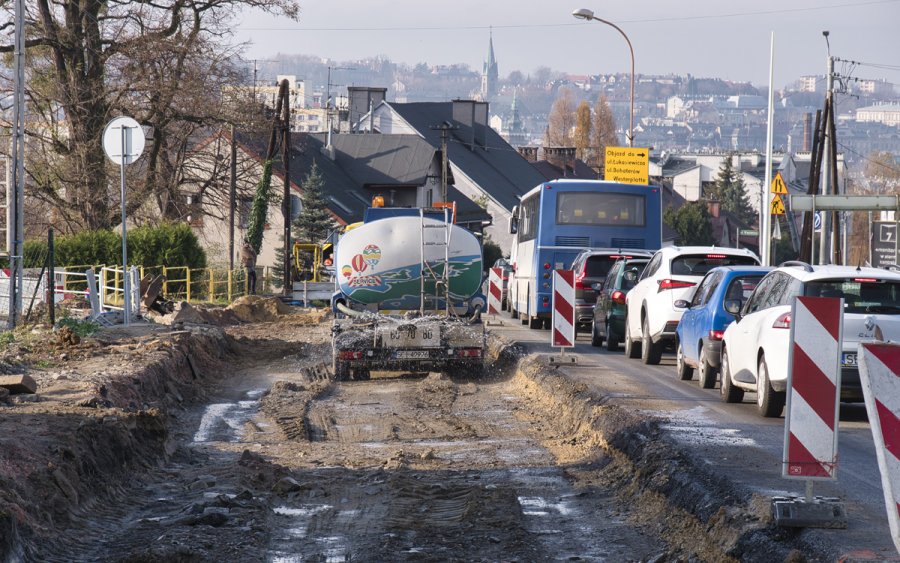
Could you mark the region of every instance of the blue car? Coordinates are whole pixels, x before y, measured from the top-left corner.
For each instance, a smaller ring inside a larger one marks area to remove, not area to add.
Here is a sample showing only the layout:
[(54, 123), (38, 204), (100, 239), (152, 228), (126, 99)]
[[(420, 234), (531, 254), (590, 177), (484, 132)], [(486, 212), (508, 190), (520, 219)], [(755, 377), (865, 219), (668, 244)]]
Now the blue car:
[(699, 283), (690, 302), (683, 300), (676, 301), (674, 306), (686, 309), (677, 327), (676, 370), (680, 380), (691, 380), (697, 368), (700, 387), (708, 389), (715, 387), (721, 360), (722, 340), (725, 329), (734, 319), (734, 315), (725, 310), (725, 301), (738, 300), (742, 306), (764, 275), (773, 268), (754, 266), (725, 266), (711, 269)]

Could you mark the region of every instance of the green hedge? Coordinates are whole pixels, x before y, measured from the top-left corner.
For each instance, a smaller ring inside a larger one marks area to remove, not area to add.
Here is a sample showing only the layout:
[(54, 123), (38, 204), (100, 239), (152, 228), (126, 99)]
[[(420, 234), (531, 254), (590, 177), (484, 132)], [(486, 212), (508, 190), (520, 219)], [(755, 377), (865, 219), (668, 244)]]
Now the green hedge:
[[(128, 261), (130, 265), (206, 268), (206, 255), (190, 226), (185, 223), (165, 223), (154, 227), (139, 227), (128, 231)], [(59, 267), (82, 265), (121, 265), (121, 235), (109, 230), (85, 231), (71, 235), (55, 237), (55, 265)], [(35, 258), (41, 263), (29, 264), (29, 257), (42, 257), (47, 255), (47, 240), (31, 240), (24, 243), (25, 267), (41, 267), (44, 260)]]

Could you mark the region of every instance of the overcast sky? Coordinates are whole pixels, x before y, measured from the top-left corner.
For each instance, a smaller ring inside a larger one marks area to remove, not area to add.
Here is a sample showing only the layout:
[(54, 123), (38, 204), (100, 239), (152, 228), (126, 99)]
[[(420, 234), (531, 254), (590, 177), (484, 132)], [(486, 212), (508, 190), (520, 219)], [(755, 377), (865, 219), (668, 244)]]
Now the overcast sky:
[(856, 67), (851, 75), (860, 78), (883, 78), (900, 85), (900, 0), (758, 0), (738, 3), (719, 0), (628, 0), (611, 1), (555, 0), (413, 0), (316, 2), (301, 0), (300, 22), (249, 11), (239, 19), (235, 39), (252, 43), (244, 56), (248, 59), (267, 60), (279, 53), (315, 55), (341, 61), (384, 55), (396, 62), (439, 64), (465, 63), (479, 72), (486, 57), (490, 27), (501, 77), (517, 69), (528, 75), (541, 65), (572, 74), (592, 74), (630, 71), (627, 43), (615, 29), (598, 22), (581, 22), (570, 15), (574, 9), (587, 8), (622, 28), (633, 44), (637, 74), (689, 73), (701, 77), (718, 77), (763, 86), (768, 85), (770, 34), (775, 33), (775, 84), (778, 89), (803, 74), (825, 74), (826, 46), (821, 31), (830, 30), (831, 52), (835, 57), (879, 65)]

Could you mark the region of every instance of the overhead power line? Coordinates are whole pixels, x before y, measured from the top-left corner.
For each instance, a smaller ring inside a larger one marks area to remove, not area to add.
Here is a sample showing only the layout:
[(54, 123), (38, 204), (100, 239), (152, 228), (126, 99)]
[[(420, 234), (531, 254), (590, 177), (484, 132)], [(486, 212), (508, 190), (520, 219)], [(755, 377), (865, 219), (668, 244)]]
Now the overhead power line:
[[(241, 27), (245, 31), (289, 31), (330, 32), (391, 31), (395, 32), (408, 31), (445, 31), (507, 29), (549, 28), (558, 27), (589, 26), (590, 23), (549, 23), (493, 25), (458, 25), (436, 26), (385, 26), (363, 27), (305, 27), (301, 26), (281, 27)], [(826, 10), (848, 8), (857, 8), (867, 6), (898, 3), (900, 0), (871, 0), (862, 2), (849, 2), (801, 8), (790, 8), (736, 12), (732, 13), (660, 17), (623, 20), (616, 22), (622, 24), (634, 24), (730, 18), (764, 15), (773, 15), (791, 13), (816, 12)]]

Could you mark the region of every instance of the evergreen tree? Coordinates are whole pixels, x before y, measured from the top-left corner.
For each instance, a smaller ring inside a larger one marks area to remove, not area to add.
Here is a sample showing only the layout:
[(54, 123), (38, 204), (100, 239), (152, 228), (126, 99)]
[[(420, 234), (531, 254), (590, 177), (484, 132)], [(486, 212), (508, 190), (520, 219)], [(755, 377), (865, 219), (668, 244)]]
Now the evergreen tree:
[(733, 154), (729, 154), (725, 158), (712, 190), (707, 194), (707, 198), (716, 200), (721, 202), (721, 208), (733, 214), (739, 222), (745, 225), (750, 225), (757, 222), (757, 218), (750, 204), (742, 176), (740, 171), (735, 169), (733, 165)]
[(677, 243), (681, 245), (709, 245), (713, 244), (712, 228), (706, 204), (702, 200), (685, 204), (676, 211), (672, 206), (666, 208), (663, 217), (664, 223), (678, 233)]
[[(296, 242), (309, 243), (323, 243), (329, 234), (336, 228), (337, 224), (328, 209), (328, 204), (323, 193), (324, 181), (314, 162), (308, 173), (301, 183), (301, 211), (291, 223), (292, 240)], [(274, 270), (282, 273), (284, 265), (283, 236), (281, 236), (279, 245), (275, 250)], [(277, 287), (281, 288), (281, 278), (279, 277), (272, 283)], [(292, 266), (292, 272), (296, 275), (296, 268)], [(289, 258), (293, 261), (293, 255)]]

